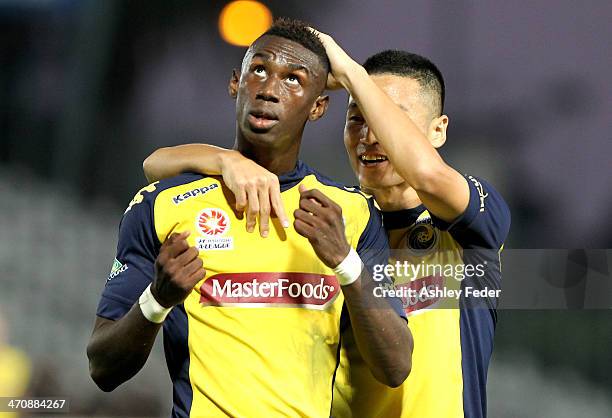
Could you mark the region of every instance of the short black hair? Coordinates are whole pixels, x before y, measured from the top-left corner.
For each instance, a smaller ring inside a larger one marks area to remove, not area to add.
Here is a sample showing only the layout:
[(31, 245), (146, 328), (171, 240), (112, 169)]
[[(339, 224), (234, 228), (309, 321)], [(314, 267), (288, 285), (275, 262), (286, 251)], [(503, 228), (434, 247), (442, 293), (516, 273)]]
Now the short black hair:
[(385, 50), (369, 57), (365, 62), (363, 66), (369, 74), (390, 74), (408, 77), (417, 80), (422, 87), (427, 89), (434, 93), (434, 111), (441, 115), (444, 109), (445, 93), (445, 86), (442, 74), (438, 68), (428, 59), (417, 54), (399, 50)]
[(311, 25), (299, 20), (283, 17), (276, 18), (272, 25), (262, 36), (268, 35), (281, 37), (295, 42), (314, 53), (318, 56), (324, 70), (328, 73), (331, 67), (323, 45), (318, 36), (310, 29)]

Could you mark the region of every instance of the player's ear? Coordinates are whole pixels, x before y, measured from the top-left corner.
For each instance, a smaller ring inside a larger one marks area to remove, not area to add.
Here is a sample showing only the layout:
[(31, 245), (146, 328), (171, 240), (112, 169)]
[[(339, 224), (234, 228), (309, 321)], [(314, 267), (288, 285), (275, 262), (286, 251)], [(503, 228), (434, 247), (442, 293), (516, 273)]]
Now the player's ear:
[(235, 68), (232, 70), (232, 74), (229, 83), (228, 87), (228, 91), (229, 95), (233, 98), (236, 99), (238, 91), (238, 87), (240, 78), (240, 71)]
[(449, 119), (447, 115), (442, 115), (433, 119), (430, 124), (428, 130), (428, 138), (434, 147), (434, 148), (438, 148), (442, 146), (446, 141), (447, 136), (446, 135)]
[(315, 121), (322, 117), (325, 113), (328, 107), (329, 101), (329, 96), (325, 95), (323, 96), (319, 96), (315, 101), (310, 111), (309, 118), (310, 121)]

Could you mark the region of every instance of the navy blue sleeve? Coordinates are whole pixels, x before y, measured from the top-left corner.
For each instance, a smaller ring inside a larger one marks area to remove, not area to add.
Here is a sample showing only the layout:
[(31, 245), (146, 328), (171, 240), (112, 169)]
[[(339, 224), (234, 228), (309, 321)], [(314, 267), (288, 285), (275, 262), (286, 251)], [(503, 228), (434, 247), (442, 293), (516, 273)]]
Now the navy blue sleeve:
[[(382, 223), (382, 217), (378, 209), (374, 206), (373, 199), (367, 199), (370, 211), (370, 218), (366, 227), (360, 237), (356, 250), (365, 266), (371, 273), (375, 271), (374, 266), (379, 265), (387, 265), (389, 258), (389, 245), (386, 233)], [(388, 297), (387, 300), (393, 309), (401, 317), (406, 318), (406, 314), (400, 299), (393, 297)], [(387, 277), (379, 284), (392, 284), (392, 280)]]
[(432, 222), (440, 229), (449, 231), (452, 236), (464, 249), (473, 248), (479, 248), (500, 249), (506, 239), (510, 226), (510, 210), (501, 195), (487, 182), (467, 174), (466, 177), (470, 190), (469, 202), (465, 212), (450, 224), (432, 215)]
[(467, 295), (466, 290), (470, 288), (478, 290), (501, 290), (501, 275), (500, 250), (508, 234), (510, 225), (510, 212), (506, 203), (498, 192), (487, 181), (468, 175), (466, 179), (470, 189), (469, 203), (463, 214), (450, 224), (443, 221), (432, 215), (432, 221), (440, 229), (447, 230), (463, 249), (463, 260), (465, 265), (484, 266), (484, 276), (467, 275), (460, 285), (463, 291), (460, 300), (460, 330), (461, 340), (464, 412), (466, 417), (486, 417), (486, 390), (487, 372), (493, 348), (493, 337), (496, 325), (498, 300), (498, 296), (476, 297)]
[[(470, 288), (481, 290), (501, 290), (501, 266), (500, 251), (509, 231), (510, 223), (510, 212), (507, 205), (499, 193), (487, 182), (481, 179), (468, 175), (466, 177), (470, 190), (469, 204), (463, 214), (450, 224), (432, 216), (432, 220), (440, 229), (447, 230), (463, 249), (463, 261), (465, 265), (479, 267), (484, 271), (484, 275), (467, 275), (461, 284), (463, 290)], [(498, 297), (484, 297), (468, 296), (464, 293), (461, 299), (461, 306), (465, 309), (485, 309), (489, 311), (492, 327), (496, 323), (497, 313)]]
[[(144, 290), (152, 281), (154, 277), (154, 263), (161, 245), (158, 240), (156, 235), (153, 218), (153, 199), (148, 192), (141, 190), (125, 213), (120, 224), (116, 258), (102, 294), (97, 311), (98, 316), (113, 320), (119, 319), (127, 313), (136, 302)], [(139, 199), (141, 203), (133, 203)]]

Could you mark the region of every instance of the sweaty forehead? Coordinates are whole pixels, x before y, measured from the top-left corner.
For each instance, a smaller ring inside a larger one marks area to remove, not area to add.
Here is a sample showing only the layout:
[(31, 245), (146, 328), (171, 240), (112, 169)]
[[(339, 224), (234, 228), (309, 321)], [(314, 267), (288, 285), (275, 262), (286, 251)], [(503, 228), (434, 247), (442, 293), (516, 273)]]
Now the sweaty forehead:
[(313, 77), (317, 78), (321, 76), (324, 71), (319, 58), (316, 54), (298, 43), (278, 36), (265, 35), (256, 40), (249, 48), (244, 58), (243, 65), (248, 64), (254, 57), (266, 61), (272, 61), (279, 64), (298, 67), (302, 67), (308, 71)]

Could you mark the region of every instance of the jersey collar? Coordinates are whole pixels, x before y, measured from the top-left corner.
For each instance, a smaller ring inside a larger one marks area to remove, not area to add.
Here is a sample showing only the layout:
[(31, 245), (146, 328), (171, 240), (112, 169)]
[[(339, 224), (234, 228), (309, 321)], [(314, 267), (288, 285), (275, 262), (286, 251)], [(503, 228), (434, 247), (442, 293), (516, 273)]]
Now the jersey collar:
[(280, 185), (281, 192), (287, 190), (296, 185), (306, 176), (312, 173), (312, 170), (305, 164), (300, 160), (298, 160), (295, 167), (292, 171), (282, 174), (278, 176)]
[(426, 210), (425, 206), (421, 203), (419, 206), (412, 208), (400, 210), (396, 211), (382, 212), (384, 229), (388, 230), (406, 228), (414, 224), (419, 216)]

